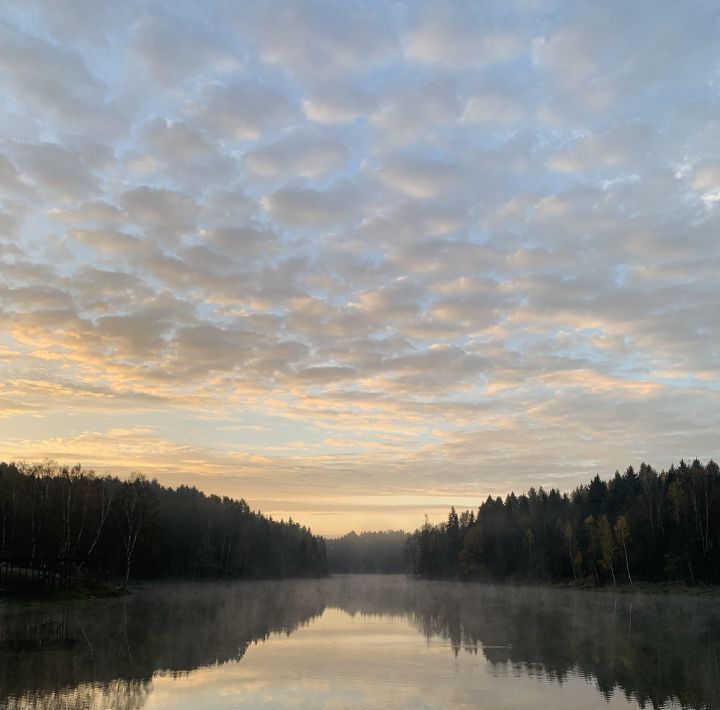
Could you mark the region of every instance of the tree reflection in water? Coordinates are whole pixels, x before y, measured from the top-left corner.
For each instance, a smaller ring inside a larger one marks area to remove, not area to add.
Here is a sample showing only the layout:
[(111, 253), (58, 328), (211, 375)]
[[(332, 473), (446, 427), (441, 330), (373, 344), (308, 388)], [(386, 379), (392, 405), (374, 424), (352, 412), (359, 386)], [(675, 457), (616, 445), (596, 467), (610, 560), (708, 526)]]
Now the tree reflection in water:
[(144, 707), (156, 674), (185, 674), (197, 668), (241, 660), (249, 647), (277, 633), (289, 635), (333, 607), (351, 614), (404, 617), (426, 637), (446, 638), (454, 653), (482, 654), (496, 675), (539, 676), (561, 685), (570, 676), (593, 678), (606, 698), (617, 688), (642, 706), (660, 707), (672, 701), (689, 708), (720, 707), (720, 671), (718, 665), (720, 614), (713, 599), (577, 592), (544, 588), (520, 588), (438, 582), (414, 582), (395, 577), (341, 577), (328, 580), (268, 582), (177, 584), (148, 587), (131, 596), (42, 612), (4, 610), (0, 616), (0, 706), (11, 708), (112, 708), (127, 710)]

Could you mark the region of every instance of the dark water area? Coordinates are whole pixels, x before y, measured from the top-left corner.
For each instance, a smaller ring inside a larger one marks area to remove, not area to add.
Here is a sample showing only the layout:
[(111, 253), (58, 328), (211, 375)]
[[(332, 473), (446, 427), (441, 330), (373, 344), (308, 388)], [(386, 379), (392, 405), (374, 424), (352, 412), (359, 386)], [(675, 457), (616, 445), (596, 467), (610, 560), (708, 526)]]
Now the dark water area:
[(415, 581), (393, 576), (349, 576), (313, 581), (168, 584), (137, 589), (133, 596), (32, 610), (0, 603), (0, 708), (110, 708), (117, 709), (278, 707), (517, 708), (720, 708), (720, 609), (716, 599), (676, 596), (669, 597)]

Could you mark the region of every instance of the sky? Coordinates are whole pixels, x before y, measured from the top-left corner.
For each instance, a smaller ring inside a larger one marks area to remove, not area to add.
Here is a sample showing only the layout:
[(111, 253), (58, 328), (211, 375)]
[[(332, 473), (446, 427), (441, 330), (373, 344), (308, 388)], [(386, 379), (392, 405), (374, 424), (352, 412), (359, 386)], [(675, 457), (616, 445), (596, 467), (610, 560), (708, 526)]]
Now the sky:
[(590, 477), (645, 462), (663, 468), (683, 458), (716, 458), (720, 420), (720, 7), (713, 1), (644, 0), (595, 2), (549, 0), (408, 2), (301, 0), (105, 3), (94, 0), (4, 0), (0, 16), (0, 460), (57, 460), (123, 476), (137, 470), (168, 485), (189, 484), (211, 493), (244, 497), (255, 510), (305, 523), (321, 534), (415, 526), (493, 496), (540, 486), (570, 490)]

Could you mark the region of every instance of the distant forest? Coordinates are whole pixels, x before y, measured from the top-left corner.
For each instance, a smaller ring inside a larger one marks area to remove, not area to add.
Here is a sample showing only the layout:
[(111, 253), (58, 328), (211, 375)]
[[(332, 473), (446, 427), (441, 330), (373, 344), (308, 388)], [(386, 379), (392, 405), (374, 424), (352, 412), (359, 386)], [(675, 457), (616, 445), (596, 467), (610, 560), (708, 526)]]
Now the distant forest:
[(388, 574), (405, 573), (406, 569), (403, 546), (407, 537), (407, 532), (390, 530), (377, 532), (363, 532), (359, 534), (353, 531), (339, 538), (330, 538), (326, 540), (328, 564), (330, 572), (343, 573), (381, 573)]
[(324, 540), (293, 521), (278, 522), (251, 511), (245, 501), (205, 494), (192, 487), (168, 488), (137, 474), (125, 481), (109, 476), (101, 476), (80, 467), (64, 468), (48, 462), (36, 465), (0, 463), (0, 557), (7, 559), (72, 559), (83, 571), (108, 579), (150, 578), (215, 576), (248, 578), (321, 576), (328, 573)]
[(409, 570), (415, 576), (425, 578), (500, 580), (517, 579), (586, 582), (598, 585), (640, 581), (683, 581), (689, 583), (720, 583), (720, 469), (713, 460), (704, 465), (697, 460), (688, 465), (685, 461), (660, 473), (643, 463), (637, 472), (631, 467), (606, 482), (596, 475), (588, 485), (581, 486), (568, 495), (555, 490), (532, 489), (525, 495), (508, 494), (505, 499), (489, 497), (476, 511), (457, 512), (452, 508), (446, 522), (436, 526), (428, 523), (407, 538), (404, 549)]

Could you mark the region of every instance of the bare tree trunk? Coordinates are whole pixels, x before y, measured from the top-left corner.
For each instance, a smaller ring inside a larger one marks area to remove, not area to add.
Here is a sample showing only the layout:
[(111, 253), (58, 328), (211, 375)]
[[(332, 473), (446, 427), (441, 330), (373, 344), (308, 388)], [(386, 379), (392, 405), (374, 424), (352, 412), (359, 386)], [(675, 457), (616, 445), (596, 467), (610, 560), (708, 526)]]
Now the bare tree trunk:
[(129, 483), (131, 489), (125, 503), (126, 523), (126, 530), (123, 539), (126, 555), (126, 562), (124, 588), (126, 590), (128, 586), (130, 573), (131, 561), (132, 556), (142, 522), (142, 512), (140, 508), (139, 494), (135, 483)]
[(693, 511), (695, 516), (696, 525), (701, 544), (701, 548), (704, 556), (706, 554), (707, 546), (707, 542), (705, 534), (705, 526), (703, 526), (702, 515), (698, 501), (698, 482), (695, 476), (691, 479), (691, 483)]
[(17, 511), (16, 501), (17, 489), (14, 485), (11, 499), (12, 501), (12, 521), (10, 539), (10, 544), (14, 545)]
[(95, 537), (87, 553), (86, 559), (89, 560), (101, 536), (104, 525), (108, 515), (114, 494), (114, 491), (111, 487), (107, 502), (105, 502), (105, 493), (106, 481), (103, 481), (100, 505), (100, 519)]
[(225, 570), (225, 575), (228, 576), (229, 572), (229, 567), (232, 545), (232, 529), (229, 534), (228, 546), (226, 559)]
[(708, 481), (705, 481), (704, 489), (705, 505), (705, 555), (707, 555), (709, 551), (709, 507), (710, 509), (709, 500), (709, 493), (708, 489), (709, 485)]
[(32, 493), (30, 514), (31, 530), (31, 552), (30, 554), (31, 560), (34, 560), (36, 551), (38, 534), (37, 533), (37, 524), (36, 499), (36, 480), (32, 480)]
[(630, 573), (629, 564), (625, 541), (623, 538), (623, 546), (625, 559), (626, 563), (626, 567), (628, 578), (631, 584), (633, 584), (632, 578)]
[(68, 478), (67, 481), (67, 496), (63, 508), (63, 534), (60, 546), (60, 557), (68, 557), (70, 553), (70, 541), (71, 535), (70, 531), (71, 523), (72, 485), (72, 479)]
[(80, 542), (84, 529), (84, 525), (87, 509), (87, 491), (84, 501), (81, 516), (78, 532), (74, 542), (71, 549), (71, 553), (74, 554), (75, 551)]
[(124, 589), (127, 590), (129, 580), (132, 555), (139, 531), (141, 523), (141, 517), (138, 521), (134, 534), (128, 538), (128, 543), (126, 546), (126, 569), (125, 574)]

